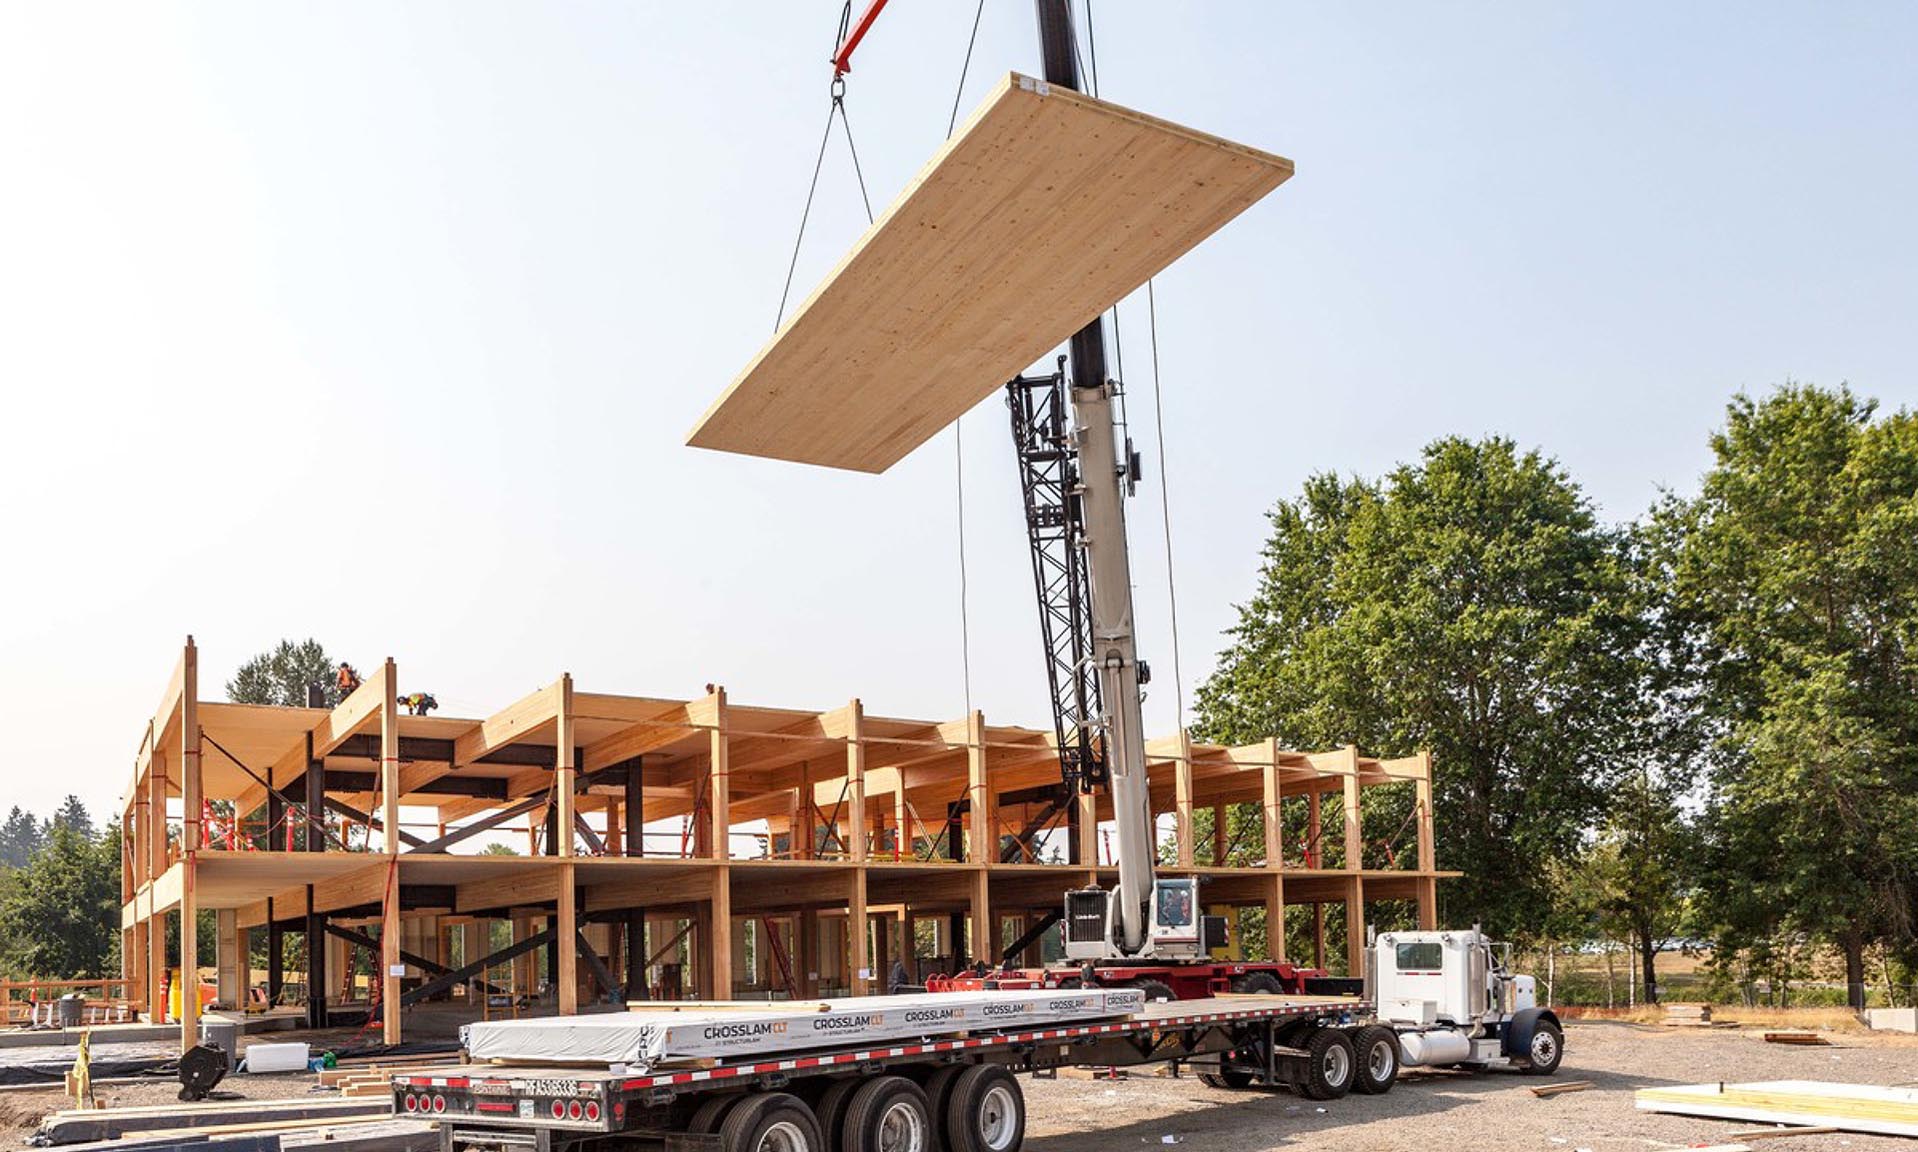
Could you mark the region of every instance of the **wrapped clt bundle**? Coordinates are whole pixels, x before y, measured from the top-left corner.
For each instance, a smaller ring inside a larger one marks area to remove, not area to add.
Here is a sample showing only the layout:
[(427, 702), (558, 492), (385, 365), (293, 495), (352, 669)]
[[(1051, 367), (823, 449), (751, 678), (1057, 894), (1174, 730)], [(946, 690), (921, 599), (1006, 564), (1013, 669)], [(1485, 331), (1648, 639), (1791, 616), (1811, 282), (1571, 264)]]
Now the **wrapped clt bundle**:
[(864, 997), (804, 1004), (712, 1005), (643, 1006), (621, 1014), (472, 1023), (461, 1028), (462, 1042), (473, 1060), (516, 1063), (621, 1064), (640, 1070), (675, 1061), (716, 1059), (745, 1054), (758, 1056), (1026, 1027), (1047, 1027), (1127, 1016), (1143, 1008), (1143, 994), (1131, 989), (1039, 990)]

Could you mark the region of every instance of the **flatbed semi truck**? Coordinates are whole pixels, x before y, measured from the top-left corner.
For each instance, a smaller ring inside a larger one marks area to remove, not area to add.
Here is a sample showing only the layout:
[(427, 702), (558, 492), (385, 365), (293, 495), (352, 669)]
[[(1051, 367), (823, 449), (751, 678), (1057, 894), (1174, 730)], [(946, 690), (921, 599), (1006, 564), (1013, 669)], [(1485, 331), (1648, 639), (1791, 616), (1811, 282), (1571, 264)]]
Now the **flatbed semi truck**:
[(915, 1041), (832, 1046), (645, 1070), (546, 1063), (475, 1064), (455, 1071), (399, 1075), (393, 1081), (394, 1113), (438, 1120), (442, 1151), (583, 1152), (593, 1148), (652, 1148), (667, 1152), (1019, 1152), (1026, 1122), (1020, 1074), (1046, 1075), (1068, 1065), (1125, 1067), (1163, 1063), (1189, 1067), (1211, 1084), (1237, 1088), (1284, 1086), (1315, 1100), (1391, 1089), (1400, 1063), (1392, 1029), (1371, 1022), (1373, 1004), (1359, 997), (1230, 996), (1150, 1002), (1128, 1017), (1048, 1026), (1027, 1024), (943, 1034), (934, 1028)]

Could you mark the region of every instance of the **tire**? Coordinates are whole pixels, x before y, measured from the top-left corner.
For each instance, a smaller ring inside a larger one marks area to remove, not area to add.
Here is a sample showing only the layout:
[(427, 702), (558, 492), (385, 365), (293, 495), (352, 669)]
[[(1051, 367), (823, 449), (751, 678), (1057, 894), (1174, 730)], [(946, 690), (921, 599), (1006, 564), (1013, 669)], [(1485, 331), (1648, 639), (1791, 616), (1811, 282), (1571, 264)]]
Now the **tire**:
[(715, 1134), (719, 1132), (727, 1111), (746, 1097), (741, 1093), (730, 1093), (712, 1097), (701, 1103), (686, 1126), (689, 1133), (698, 1134)]
[(1552, 1075), (1559, 1068), (1564, 1052), (1563, 1032), (1560, 1027), (1548, 1020), (1541, 1019), (1537, 1021), (1525, 1055), (1527, 1073), (1538, 1075)]
[(945, 1152), (1019, 1152), (1023, 1142), (1026, 1114), (1022, 1090), (1014, 1077), (1000, 1065), (982, 1064), (964, 1068), (954, 1083), (944, 1115)]
[(1359, 1029), (1353, 1038), (1356, 1057), (1355, 1076), (1352, 1086), (1354, 1092), (1370, 1095), (1382, 1094), (1390, 1090), (1396, 1080), (1402, 1061), (1402, 1056), (1396, 1034), (1391, 1028), (1375, 1024)]
[(1200, 1073), (1199, 1077), (1202, 1083), (1214, 1088), (1239, 1091), (1252, 1087), (1253, 1078), (1251, 1074), (1244, 1071), (1225, 1069), (1218, 1072), (1210, 1072)]
[(1234, 993), (1245, 994), (1278, 995), (1283, 991), (1279, 982), (1271, 973), (1257, 972), (1240, 976), (1232, 981), (1231, 989)]
[(862, 1086), (863, 1082), (858, 1076), (832, 1079), (820, 1096), (813, 1109), (821, 1130), (824, 1152), (846, 1152), (843, 1139), (844, 1121), (852, 1095)]
[(1150, 979), (1141, 979), (1130, 982), (1127, 986), (1143, 993), (1148, 1004), (1156, 1000), (1175, 1001), (1177, 998), (1170, 987), (1162, 981)]
[(1351, 1090), (1356, 1076), (1357, 1058), (1351, 1039), (1338, 1029), (1321, 1027), (1313, 1031), (1303, 1046), (1308, 1055), (1305, 1065), (1303, 1078), (1298, 1085), (1299, 1094), (1311, 1100), (1329, 1100), (1341, 1098)]
[(954, 1087), (960, 1075), (968, 1069), (967, 1065), (954, 1064), (938, 1067), (919, 1083), (927, 1098), (928, 1114), (933, 1122), (934, 1146), (950, 1152), (950, 1146), (944, 1143), (944, 1131), (948, 1105), (953, 1096)]
[(926, 1095), (918, 1086), (904, 1077), (885, 1075), (868, 1080), (854, 1093), (849, 1103), (842, 1131), (841, 1152), (936, 1152), (937, 1140)]
[(723, 1152), (822, 1152), (823, 1139), (814, 1115), (799, 1098), (787, 1093), (776, 1092), (748, 1097), (727, 1112), (720, 1126), (719, 1135)]

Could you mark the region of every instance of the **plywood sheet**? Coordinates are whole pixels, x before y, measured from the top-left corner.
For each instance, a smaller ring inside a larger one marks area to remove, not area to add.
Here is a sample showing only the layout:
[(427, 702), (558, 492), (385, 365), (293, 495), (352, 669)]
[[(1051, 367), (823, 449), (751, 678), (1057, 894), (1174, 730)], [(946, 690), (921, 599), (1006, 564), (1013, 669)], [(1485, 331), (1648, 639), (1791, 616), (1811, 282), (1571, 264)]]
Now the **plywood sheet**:
[(704, 415), (689, 439), (694, 446), (869, 472), (886, 469), (1291, 176), (1292, 162), (1013, 73), (1002, 82)]

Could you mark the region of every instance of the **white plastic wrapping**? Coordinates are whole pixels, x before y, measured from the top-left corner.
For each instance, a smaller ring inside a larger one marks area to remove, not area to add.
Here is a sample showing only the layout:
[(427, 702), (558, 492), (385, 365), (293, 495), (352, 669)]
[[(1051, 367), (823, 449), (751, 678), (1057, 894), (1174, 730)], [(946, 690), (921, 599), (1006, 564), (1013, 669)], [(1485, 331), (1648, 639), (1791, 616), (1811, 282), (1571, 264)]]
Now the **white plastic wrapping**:
[(1047, 1027), (1128, 1016), (1144, 1007), (1143, 994), (1130, 988), (946, 993), (877, 996), (793, 1005), (782, 1004), (709, 1006), (683, 1001), (675, 1009), (639, 1007), (625, 1013), (472, 1023), (461, 1028), (461, 1040), (473, 1061), (624, 1065), (640, 1070), (675, 1061), (746, 1056), (766, 1056), (884, 1042), (897, 1042), (1019, 1027)]

